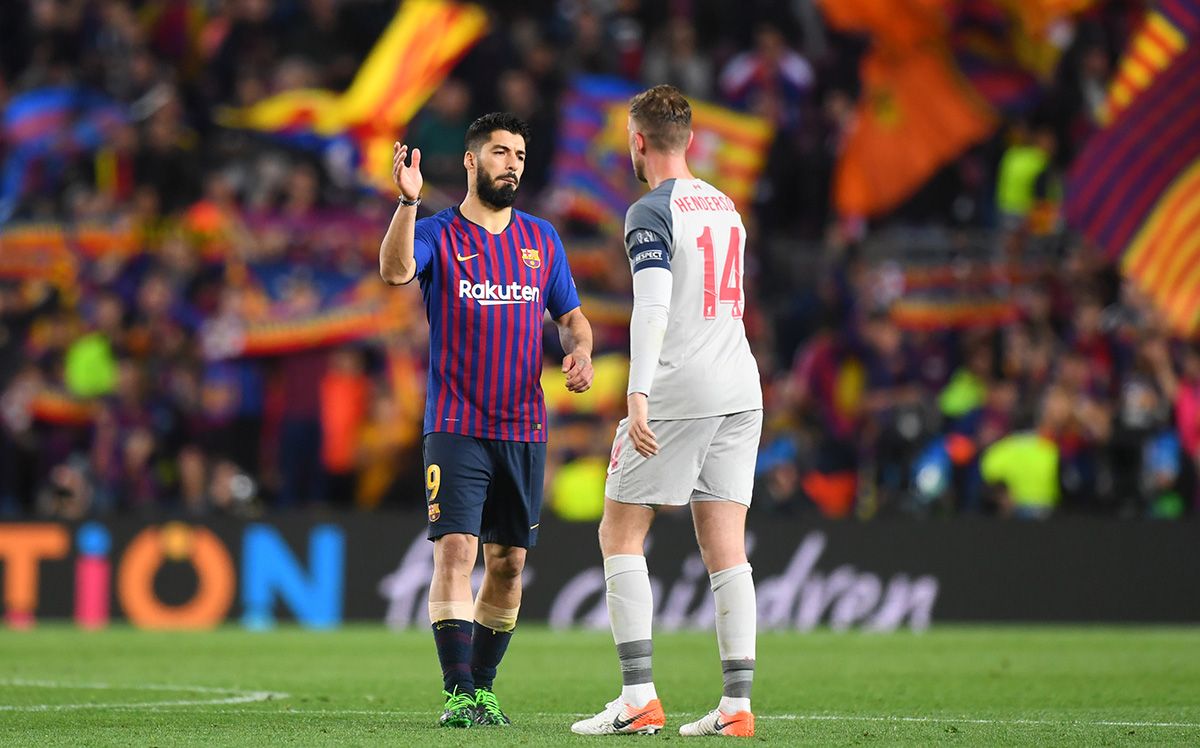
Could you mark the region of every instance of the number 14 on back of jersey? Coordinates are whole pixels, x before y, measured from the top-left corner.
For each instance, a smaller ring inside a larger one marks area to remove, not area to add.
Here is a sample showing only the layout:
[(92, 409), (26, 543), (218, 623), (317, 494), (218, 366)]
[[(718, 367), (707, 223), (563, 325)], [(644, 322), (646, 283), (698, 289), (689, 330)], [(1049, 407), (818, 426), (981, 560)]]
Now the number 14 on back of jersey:
[(704, 282), (703, 313), (704, 319), (716, 319), (718, 311), (718, 304), (729, 304), (732, 318), (739, 319), (743, 314), (742, 266), (740, 226), (732, 226), (724, 260), (719, 290), (716, 284), (715, 270), (716, 264), (714, 236), (712, 227), (706, 227), (697, 240), (698, 249), (704, 253)]

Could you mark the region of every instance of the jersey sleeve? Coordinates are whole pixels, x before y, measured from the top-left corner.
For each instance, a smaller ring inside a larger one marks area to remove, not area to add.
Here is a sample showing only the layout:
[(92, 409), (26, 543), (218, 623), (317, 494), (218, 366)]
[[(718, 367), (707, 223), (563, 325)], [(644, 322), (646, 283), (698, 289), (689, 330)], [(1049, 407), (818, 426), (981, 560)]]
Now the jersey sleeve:
[[(625, 224), (625, 244), (635, 272), (642, 267), (669, 267), (673, 251), (673, 236), (670, 200), (672, 181), (656, 189), (633, 204), (627, 212)], [(655, 255), (652, 250), (661, 251), (661, 256)], [(641, 261), (634, 259), (639, 255), (644, 255)], [(641, 264), (653, 261), (654, 264)]]
[(580, 306), (580, 301), (574, 280), (570, 270), (566, 251), (556, 230), (550, 227), (549, 234), (553, 240), (555, 249), (553, 261), (551, 265), (546, 288), (546, 307), (552, 317), (556, 319)]
[(670, 270), (670, 256), (669, 245), (659, 234), (647, 229), (637, 229), (626, 236), (626, 250), (630, 260), (632, 272), (636, 275), (638, 271), (653, 267)]
[(437, 253), (437, 241), (436, 222), (430, 218), (417, 220), (414, 230), (414, 259), (416, 266), (415, 277), (422, 277), (427, 276)]

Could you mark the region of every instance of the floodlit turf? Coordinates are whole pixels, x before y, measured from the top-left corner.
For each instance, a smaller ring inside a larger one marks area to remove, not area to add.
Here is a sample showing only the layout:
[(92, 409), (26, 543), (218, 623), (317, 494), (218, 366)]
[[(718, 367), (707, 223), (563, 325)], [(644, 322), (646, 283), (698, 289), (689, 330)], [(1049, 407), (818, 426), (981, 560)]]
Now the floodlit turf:
[[(526, 626), (515, 636), (496, 688), (515, 726), (450, 732), (433, 727), (440, 703), (440, 679), (430, 637), (424, 632), (395, 633), (363, 625), (326, 633), (287, 629), (257, 634), (233, 628), (201, 634), (148, 633), (119, 628), (93, 634), (55, 625), (28, 632), (0, 632), (0, 745), (66, 746), (283, 745), (556, 745), (602, 741), (681, 744), (677, 725), (711, 708), (719, 694), (720, 674), (710, 633), (663, 634), (656, 639), (655, 677), (668, 715), (668, 732), (647, 738), (572, 738), (568, 725), (581, 714), (596, 711), (619, 691), (615, 655), (607, 632), (561, 633)], [(1094, 628), (941, 628), (925, 634), (767, 634), (760, 639), (755, 699), (759, 740), (786, 745), (1005, 745), (1200, 744), (1200, 629)]]

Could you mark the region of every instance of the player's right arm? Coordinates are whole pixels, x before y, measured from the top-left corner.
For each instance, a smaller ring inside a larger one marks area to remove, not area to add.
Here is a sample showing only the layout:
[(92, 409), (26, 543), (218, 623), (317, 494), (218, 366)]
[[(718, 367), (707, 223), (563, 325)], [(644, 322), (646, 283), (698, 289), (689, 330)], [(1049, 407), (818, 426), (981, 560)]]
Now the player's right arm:
[(640, 454), (648, 458), (656, 454), (659, 448), (655, 435), (649, 425), (649, 399), (668, 323), (673, 281), (671, 270), (672, 225), (669, 203), (670, 192), (659, 188), (632, 205), (626, 216), (625, 243), (633, 276), (634, 301), (630, 325), (630, 372), (627, 392), (628, 426), (631, 443)]
[[(417, 211), (417, 205), (405, 205), (401, 202), (396, 209), (380, 248), (380, 274), (384, 281), (392, 285), (402, 285), (412, 281), (419, 269), (414, 254), (414, 241)], [(401, 199), (412, 201), (419, 197), (423, 181), (419, 166), (421, 157), (419, 149), (413, 149), (411, 165), (405, 164), (408, 154), (408, 146), (397, 142), (394, 146), (393, 180), (399, 191)]]

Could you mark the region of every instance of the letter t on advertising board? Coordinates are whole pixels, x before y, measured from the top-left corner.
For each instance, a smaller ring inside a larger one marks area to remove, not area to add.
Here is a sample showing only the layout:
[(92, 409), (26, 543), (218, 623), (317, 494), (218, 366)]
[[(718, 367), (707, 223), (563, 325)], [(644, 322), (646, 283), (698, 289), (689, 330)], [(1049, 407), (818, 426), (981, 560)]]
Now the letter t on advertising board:
[(39, 562), (46, 559), (57, 559), (65, 556), (69, 549), (69, 535), (66, 529), (58, 524), (14, 524), (0, 526), (0, 561), (4, 561), (4, 599), (7, 623), (14, 628), (27, 628), (34, 625), (38, 596)]

